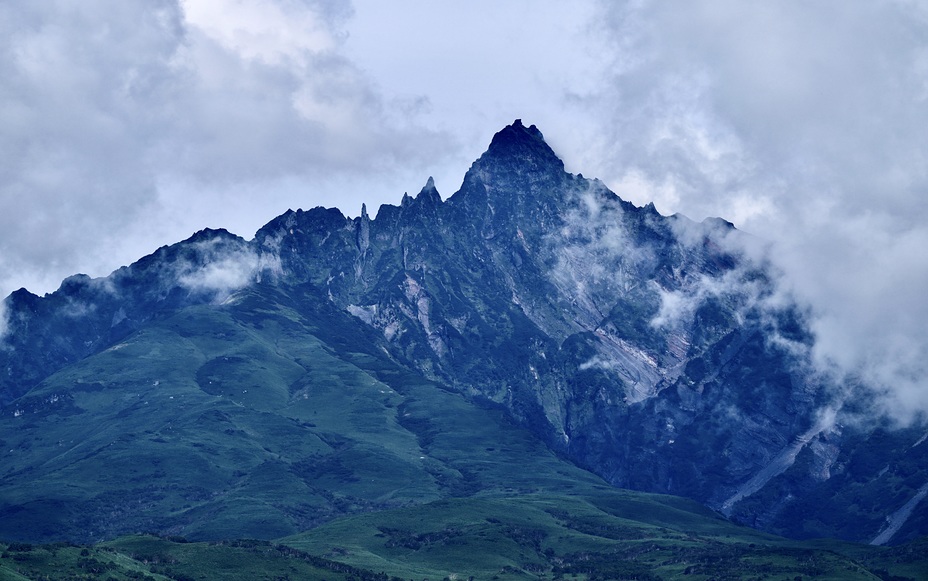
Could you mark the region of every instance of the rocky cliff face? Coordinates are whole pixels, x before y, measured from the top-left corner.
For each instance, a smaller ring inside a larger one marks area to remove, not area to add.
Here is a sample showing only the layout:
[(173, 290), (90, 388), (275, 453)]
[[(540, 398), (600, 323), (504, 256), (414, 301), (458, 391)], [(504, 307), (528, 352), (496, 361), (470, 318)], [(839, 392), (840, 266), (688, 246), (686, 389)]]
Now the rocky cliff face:
[(379, 330), (409, 365), (470, 395), (503, 405), (556, 449), (619, 486), (690, 495), (719, 507), (749, 478), (815, 425), (823, 403), (804, 369), (801, 351), (807, 341), (797, 311), (764, 300), (774, 290), (763, 269), (739, 255), (741, 233), (720, 219), (694, 223), (681, 216), (663, 217), (650, 206), (639, 208), (623, 201), (599, 182), (568, 174), (536, 128), (516, 123), (495, 135), (488, 151), (470, 167), (460, 191), (443, 203), (430, 181), (415, 198), (405, 197), (400, 207), (384, 206), (373, 221), (365, 214), (353, 221), (322, 210), (285, 215), (260, 231), (254, 242), (265, 252), (279, 252), (283, 271), (296, 280), (309, 280), (327, 292), (333, 302)]
[[(883, 519), (913, 496), (927, 478), (923, 447), (905, 446), (922, 435), (916, 431), (880, 431), (896, 451), (888, 466), (851, 468), (855, 457), (879, 452), (867, 437), (875, 427), (842, 427), (837, 406), (807, 363), (811, 341), (801, 310), (779, 298), (769, 269), (743, 252), (754, 241), (719, 218), (696, 223), (682, 216), (661, 216), (651, 205), (639, 208), (620, 199), (600, 182), (568, 173), (536, 127), (517, 122), (496, 134), (487, 152), (471, 166), (459, 191), (443, 202), (430, 179), (417, 197), (404, 196), (400, 206), (383, 205), (372, 220), (365, 207), (358, 219), (348, 219), (336, 210), (289, 211), (263, 227), (249, 243), (223, 232), (205, 232), (99, 281), (71, 278), (44, 300), (20, 291), (9, 299), (12, 350), (4, 351), (3, 403), (9, 403), (48, 372), (113, 343), (148, 319), (186, 304), (216, 302), (261, 277), (289, 292), (314, 292), (378, 331), (397, 362), (488, 405), (503, 407), (553, 449), (618, 486), (688, 496), (757, 527), (798, 536), (824, 534), (864, 540), (880, 531)], [(859, 531), (822, 516), (811, 529), (796, 510), (831, 511), (826, 493), (869, 485), (867, 496), (895, 485), (896, 496), (873, 501), (856, 516)], [(917, 509), (906, 535), (928, 531)]]

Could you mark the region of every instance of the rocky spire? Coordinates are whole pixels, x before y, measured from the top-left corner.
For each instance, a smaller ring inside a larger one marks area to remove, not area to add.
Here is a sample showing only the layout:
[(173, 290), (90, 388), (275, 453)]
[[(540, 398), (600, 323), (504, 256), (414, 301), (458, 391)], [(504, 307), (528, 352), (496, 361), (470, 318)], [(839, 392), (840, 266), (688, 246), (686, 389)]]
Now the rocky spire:
[(416, 197), (417, 201), (429, 204), (437, 204), (441, 202), (440, 196), (435, 186), (433, 177), (430, 176), (425, 185), (420, 191)]

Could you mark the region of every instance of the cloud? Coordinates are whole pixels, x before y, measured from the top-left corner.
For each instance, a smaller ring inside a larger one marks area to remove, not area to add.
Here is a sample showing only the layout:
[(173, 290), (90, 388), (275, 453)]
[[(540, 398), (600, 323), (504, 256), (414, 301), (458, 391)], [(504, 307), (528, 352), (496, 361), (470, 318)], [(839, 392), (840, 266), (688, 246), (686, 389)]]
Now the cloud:
[(5, 339), (9, 331), (9, 317), (5, 299), (0, 301), (0, 345), (5, 345)]
[(31, 4), (0, 6), (0, 68), (5, 80), (0, 90), (0, 127), (0, 154), (4, 159), (0, 173), (0, 227), (5, 231), (0, 249), (3, 270), (8, 273), (43, 264), (49, 269), (73, 259), (75, 250), (105, 230), (145, 212), (155, 193), (144, 161), (148, 132), (129, 127), (126, 120), (136, 118), (141, 127), (150, 121), (133, 95), (133, 83), (155, 82), (164, 70), (164, 61), (170, 54), (173, 29), (170, 10), (154, 2), (132, 11), (128, 1), (109, 13), (99, 2), (76, 5)]
[(288, 60), (303, 61), (308, 54), (335, 50), (341, 41), (340, 35), (330, 24), (334, 22), (342, 23), (351, 14), (350, 5), (345, 3), (319, 1), (278, 3), (265, 0), (240, 0), (234, 3), (223, 0), (181, 0), (181, 6), (189, 23), (217, 42), (246, 60), (257, 60), (273, 64), (279, 64)]
[(653, 198), (661, 211), (721, 216), (773, 243), (769, 257), (781, 272), (785, 290), (810, 307), (816, 339), (816, 361), (840, 378), (857, 378), (882, 395), (886, 410), (905, 421), (928, 407), (928, 317), (924, 291), (928, 286), (928, 260), (923, 250), (928, 239), (928, 207), (923, 200), (928, 183), (928, 54), (928, 10), (920, 3), (888, 0), (868, 3), (820, 2), (745, 3), (732, 0), (711, 0), (680, 5), (650, 1), (602, 3), (601, 36), (611, 47), (612, 79), (583, 103), (609, 119), (608, 130), (596, 144), (599, 157), (614, 164), (600, 175), (620, 194), (640, 203)]
[(576, 192), (570, 190), (570, 207), (563, 217), (564, 223), (560, 231), (549, 235), (547, 240), (557, 260), (551, 275), (568, 296), (574, 295), (591, 305), (601, 319), (599, 308), (607, 309), (616, 292), (628, 292), (641, 281), (641, 271), (646, 269), (645, 264), (656, 260), (649, 249), (636, 245), (630, 237), (623, 220), (623, 211), (618, 200), (601, 182), (594, 180), (587, 183), (586, 188)]
[(89, 0), (75, 4), (56, 2), (0, 5), (0, 103), (0, 153), (5, 161), (0, 168), (0, 284), (7, 292), (23, 284), (49, 289), (77, 267), (102, 273), (204, 226), (205, 215), (224, 222), (211, 225), (244, 230), (245, 236), (287, 207), (298, 196), (310, 206), (340, 202), (312, 197), (308, 183), (331, 195), (333, 186), (353, 179), (372, 180), (398, 166), (422, 169), (426, 158), (436, 159), (455, 147), (448, 134), (434, 131), (417, 122), (416, 111), (385, 100), (366, 74), (344, 55), (345, 21), (352, 15), (342, 2), (279, 0)]
[(870, 216), (830, 224), (826, 232), (815, 232), (788, 245), (781, 245), (779, 259), (789, 270), (789, 281), (797, 295), (813, 305), (815, 316), (812, 321), (816, 338), (815, 355), (819, 365), (840, 377), (872, 387), (885, 396), (880, 402), (888, 412), (906, 422), (928, 410), (928, 308), (924, 296), (928, 281), (924, 250), (928, 241), (928, 229), (897, 230), (890, 225), (876, 226)]
[(212, 295), (214, 302), (222, 302), (235, 292), (251, 284), (269, 278), (273, 279), (283, 273), (279, 256), (271, 253), (257, 252), (243, 243), (233, 245), (221, 237), (193, 243), (190, 249), (197, 258), (196, 261), (182, 260), (171, 266), (174, 270), (173, 279), (181, 286), (189, 290)]

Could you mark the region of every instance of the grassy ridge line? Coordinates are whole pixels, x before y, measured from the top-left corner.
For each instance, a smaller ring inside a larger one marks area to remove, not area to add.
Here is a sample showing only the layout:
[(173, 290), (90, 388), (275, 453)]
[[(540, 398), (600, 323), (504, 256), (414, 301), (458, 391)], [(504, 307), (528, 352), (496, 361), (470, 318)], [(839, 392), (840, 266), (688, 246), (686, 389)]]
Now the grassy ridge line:
[[(879, 579), (858, 561), (834, 551), (776, 537), (734, 525), (691, 502), (676, 498), (619, 491), (590, 497), (549, 495), (545, 494), (444, 500), (398, 511), (385, 511), (343, 518), (314, 530), (281, 540), (286, 544), (333, 559), (404, 578), (475, 578), (509, 581), (578, 575), (582, 578), (689, 579), (793, 579), (797, 577), (824, 579)], [(924, 567), (928, 562), (922, 556), (916, 566)], [(880, 551), (863, 549), (871, 557)]]
[(41, 579), (87, 579), (163, 581), (183, 581), (219, 579), (226, 581), (249, 581), (295, 579), (314, 581), (389, 581), (387, 576), (311, 555), (293, 548), (264, 541), (227, 541), (211, 543), (189, 543), (184, 540), (135, 535), (88, 547), (61, 544), (36, 546), (19, 543), (0, 545), (0, 580)]
[(588, 581), (611, 579), (819, 579), (830, 580), (923, 579), (928, 568), (927, 540), (891, 549), (828, 541), (802, 542), (775, 537), (737, 526), (719, 517), (690, 511), (687, 502), (671, 497), (627, 493), (586, 498), (548, 494), (450, 499), (409, 508), (345, 517), (312, 531), (274, 542), (258, 541), (187, 542), (181, 539), (138, 536), (124, 537), (93, 546), (0, 544), (0, 579), (146, 579), (150, 581), (308, 579), (388, 581), (392, 579), (466, 579), (500, 581), (567, 578)]

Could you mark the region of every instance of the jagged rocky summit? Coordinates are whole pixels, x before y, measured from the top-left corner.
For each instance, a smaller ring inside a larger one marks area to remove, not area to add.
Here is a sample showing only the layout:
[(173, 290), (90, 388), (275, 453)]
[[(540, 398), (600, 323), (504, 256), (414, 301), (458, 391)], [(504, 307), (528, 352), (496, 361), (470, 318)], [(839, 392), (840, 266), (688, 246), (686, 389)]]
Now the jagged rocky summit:
[[(517, 121), (496, 134), (486, 152), (469, 168), (460, 190), (443, 201), (431, 177), (417, 195), (351, 219), (336, 209), (290, 210), (266, 224), (250, 242), (222, 230), (206, 230), (102, 278), (70, 277), (56, 292), (41, 298), (20, 289), (6, 300), (9, 330), (1, 356), (0, 400), (4, 424), (50, 407), (49, 399), (36, 396), (53, 374), (110, 349), (187, 309), (230, 309), (257, 288), (308, 320), (326, 308), (353, 318), (394, 364), (488, 409), (499, 409), (559, 455), (619, 487), (687, 496), (753, 527), (794, 537), (833, 536), (857, 541), (909, 539), (928, 532), (928, 511), (917, 501), (905, 515), (899, 514), (928, 483), (928, 459), (922, 430), (845, 424), (831, 387), (812, 370), (809, 355), (813, 339), (800, 308), (773, 299), (776, 283), (766, 265), (749, 259), (743, 248), (755, 242), (720, 218), (696, 222), (625, 202), (601, 182), (568, 173), (537, 128)], [(305, 312), (307, 301), (326, 306)]]

